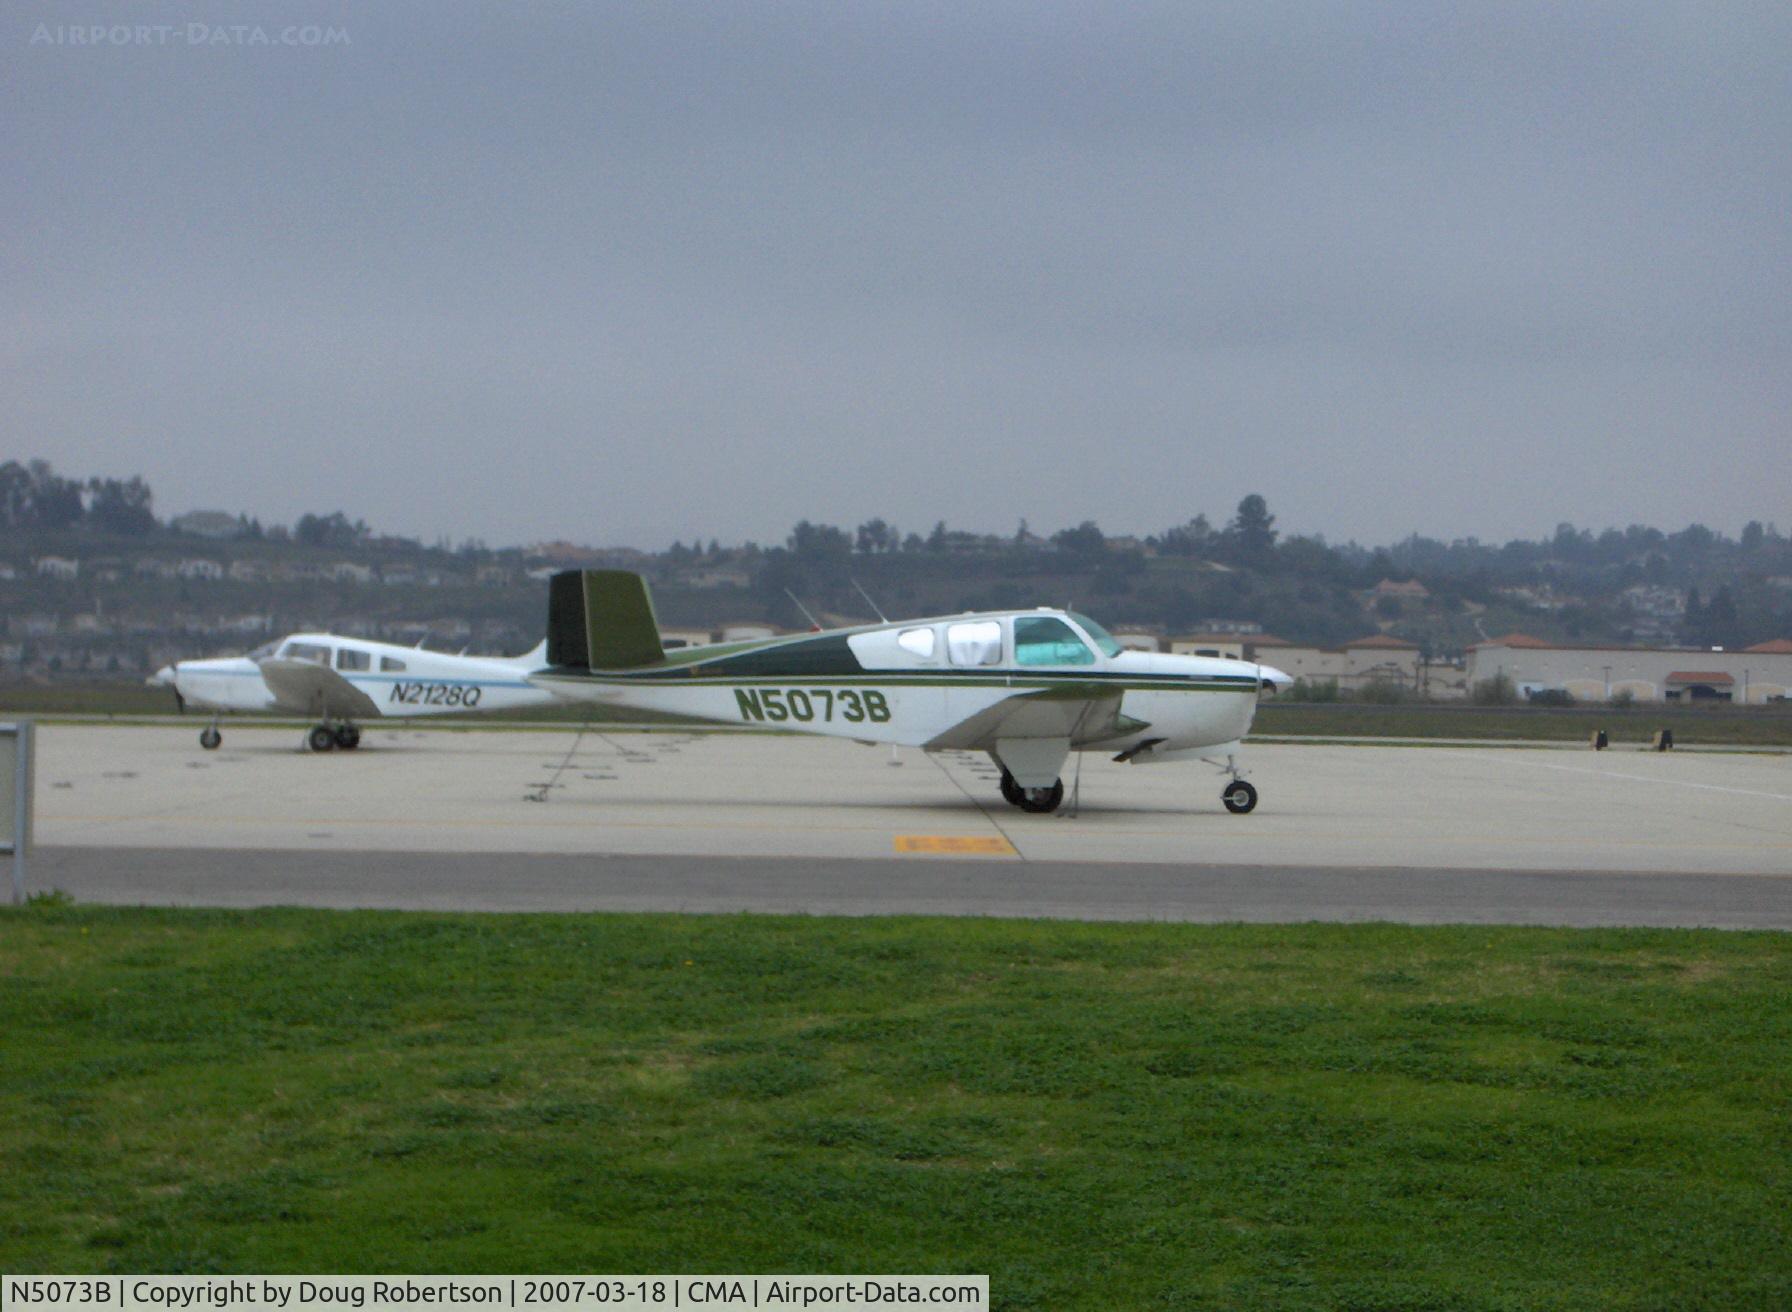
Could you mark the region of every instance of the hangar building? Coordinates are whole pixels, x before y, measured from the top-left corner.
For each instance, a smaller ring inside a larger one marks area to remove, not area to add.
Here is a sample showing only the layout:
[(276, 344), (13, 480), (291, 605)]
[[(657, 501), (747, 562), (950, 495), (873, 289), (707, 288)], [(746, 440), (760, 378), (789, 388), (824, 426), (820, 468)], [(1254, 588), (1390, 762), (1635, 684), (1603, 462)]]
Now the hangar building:
[(1781, 638), (1736, 651), (1694, 648), (1649, 648), (1557, 645), (1519, 632), (1469, 647), (1467, 671), (1469, 686), (1504, 674), (1523, 696), (1549, 689), (1563, 690), (1579, 700), (1600, 701), (1625, 693), (1641, 702), (1728, 702), (1754, 705), (1784, 701), (1792, 694), (1792, 640)]

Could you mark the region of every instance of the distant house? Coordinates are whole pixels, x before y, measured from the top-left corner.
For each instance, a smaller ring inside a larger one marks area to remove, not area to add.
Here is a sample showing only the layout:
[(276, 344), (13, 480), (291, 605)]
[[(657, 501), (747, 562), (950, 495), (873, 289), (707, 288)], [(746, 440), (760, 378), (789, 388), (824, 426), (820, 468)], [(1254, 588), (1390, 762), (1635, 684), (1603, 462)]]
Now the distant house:
[(45, 556), (35, 560), (34, 565), (36, 573), (41, 576), (67, 580), (72, 580), (78, 577), (81, 563), (77, 560), (55, 556)]
[(1161, 639), (1157, 634), (1138, 630), (1117, 630), (1111, 632), (1111, 636), (1125, 650), (1148, 652), (1160, 652), (1163, 648)]
[(1424, 601), (1432, 595), (1423, 584), (1416, 580), (1399, 581), (1383, 578), (1370, 591), (1371, 599), (1378, 599), (1386, 597)]
[(192, 558), (180, 561), (176, 567), (178, 577), (189, 580), (214, 581), (224, 578), (225, 569), (219, 561), (202, 558)]
[(267, 579), (267, 570), (260, 561), (238, 560), (230, 563), (227, 573), (231, 581), (246, 582), (259, 582)]
[(369, 566), (351, 562), (338, 562), (328, 567), (328, 575), (333, 581), (352, 583), (370, 583), (374, 581), (374, 570)]
[(170, 524), (171, 529), (184, 535), (213, 540), (229, 540), (241, 537), (244, 526), (239, 518), (221, 511), (197, 510), (175, 517)]

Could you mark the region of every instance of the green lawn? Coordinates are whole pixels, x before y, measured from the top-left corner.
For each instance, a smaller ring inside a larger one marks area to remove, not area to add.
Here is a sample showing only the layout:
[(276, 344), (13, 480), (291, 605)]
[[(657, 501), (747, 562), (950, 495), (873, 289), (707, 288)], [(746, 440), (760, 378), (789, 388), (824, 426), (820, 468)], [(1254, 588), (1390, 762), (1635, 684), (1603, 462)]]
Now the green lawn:
[(0, 913), (0, 1269), (162, 1271), (988, 1272), (999, 1308), (1788, 1308), (1792, 1298), (1792, 949), (1785, 935), (1394, 927), (1107, 926), (966, 920), (151, 911), (38, 905)]

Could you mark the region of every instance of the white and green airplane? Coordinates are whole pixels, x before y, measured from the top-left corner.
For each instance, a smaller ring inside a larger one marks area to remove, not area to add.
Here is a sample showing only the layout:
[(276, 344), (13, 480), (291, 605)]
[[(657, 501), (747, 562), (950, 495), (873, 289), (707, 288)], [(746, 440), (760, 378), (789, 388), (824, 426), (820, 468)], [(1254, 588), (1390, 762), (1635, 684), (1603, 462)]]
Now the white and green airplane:
[(527, 674), (545, 664), (545, 643), (519, 658), (455, 655), (326, 633), (296, 633), (242, 656), (187, 660), (160, 669), (148, 682), (173, 688), (179, 707), (213, 712), (211, 723), (199, 734), (202, 747), (212, 751), (222, 742), (218, 717), (227, 712), (280, 712), (317, 719), (304, 740), (311, 751), (352, 750), (361, 742), (357, 720), (514, 709), (553, 703), (553, 695), (528, 683)]
[(587, 570), (558, 573), (550, 582), (547, 665), (526, 677), (561, 698), (936, 751), (986, 751), (1001, 769), (1001, 794), (1021, 810), (1042, 813), (1056, 810), (1065, 794), (1060, 773), (1071, 751), (1099, 751), (1133, 764), (1199, 759), (1219, 764), (1229, 775), (1221, 800), (1235, 814), (1252, 810), (1258, 793), (1238, 770), (1237, 755), (1262, 693), (1286, 688), (1293, 680), (1279, 670), (1245, 661), (1127, 651), (1091, 618), (1058, 609), (970, 613), (664, 651), (646, 580), (632, 572)]

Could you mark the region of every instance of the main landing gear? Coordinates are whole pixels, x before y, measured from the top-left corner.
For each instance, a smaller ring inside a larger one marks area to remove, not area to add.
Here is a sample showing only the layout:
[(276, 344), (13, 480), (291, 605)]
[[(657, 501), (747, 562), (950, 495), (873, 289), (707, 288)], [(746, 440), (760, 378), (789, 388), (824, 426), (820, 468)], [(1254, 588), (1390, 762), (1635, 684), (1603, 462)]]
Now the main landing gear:
[(347, 751), (357, 749), (361, 738), (361, 733), (357, 726), (345, 721), (333, 726), (327, 723), (322, 723), (312, 728), (306, 736), (306, 745), (312, 752), (328, 752), (335, 749)]
[(1030, 813), (1050, 813), (1057, 810), (1063, 799), (1064, 791), (1062, 780), (1058, 779), (1048, 788), (1024, 788), (1017, 783), (1011, 773), (1003, 768), (1000, 785), (1003, 798), (1012, 805)]

